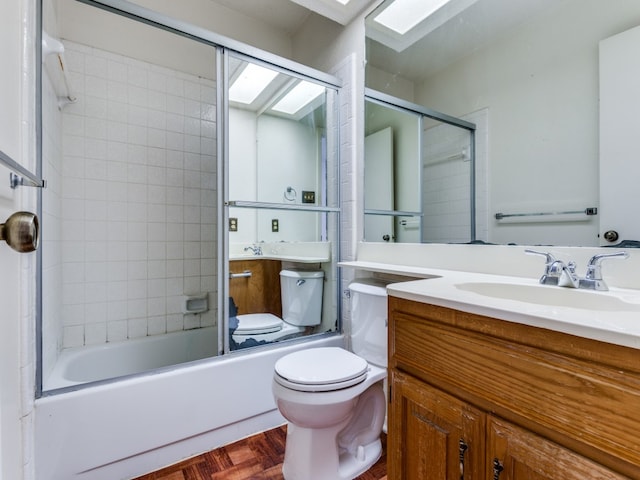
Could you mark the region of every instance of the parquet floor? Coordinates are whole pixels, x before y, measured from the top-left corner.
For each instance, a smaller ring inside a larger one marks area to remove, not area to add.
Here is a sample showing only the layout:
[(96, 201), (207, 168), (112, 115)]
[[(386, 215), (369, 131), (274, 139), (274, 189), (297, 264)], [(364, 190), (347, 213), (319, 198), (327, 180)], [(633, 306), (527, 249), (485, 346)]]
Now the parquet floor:
[[(284, 456), (286, 433), (286, 425), (233, 443), (155, 472), (139, 477), (133, 480), (283, 480), (281, 469)], [(386, 480), (386, 435), (382, 435), (383, 450), (382, 458), (368, 471), (358, 477), (357, 480)]]

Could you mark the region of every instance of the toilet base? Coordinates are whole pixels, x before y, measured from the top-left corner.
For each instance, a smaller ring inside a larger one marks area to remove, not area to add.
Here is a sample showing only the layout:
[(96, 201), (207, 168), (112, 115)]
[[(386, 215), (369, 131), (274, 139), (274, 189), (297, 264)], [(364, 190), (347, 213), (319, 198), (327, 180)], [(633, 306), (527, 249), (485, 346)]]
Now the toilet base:
[[(324, 418), (330, 425), (323, 428), (311, 423), (301, 426), (290, 421), (288, 425), (283, 472), (284, 480), (351, 480), (369, 469), (380, 458), (382, 451), (380, 436), (385, 417), (386, 401), (381, 381), (377, 381), (355, 398), (337, 403), (312, 407), (315, 411), (319, 408), (324, 409)], [(335, 423), (326, 419), (327, 410), (336, 414)], [(281, 405), (281, 410), (285, 417), (293, 412)], [(301, 418), (308, 418), (309, 412), (302, 412)], [(319, 410), (318, 416), (323, 417)]]
[[(382, 444), (379, 438), (367, 445), (359, 447), (357, 452), (353, 454), (346, 452), (339, 454), (338, 447), (335, 442), (337, 433), (343, 428), (348, 420), (336, 426), (323, 429), (308, 429), (288, 423), (287, 432), (287, 443), (282, 471), (285, 480), (351, 480), (369, 469), (382, 456)], [(321, 448), (329, 448), (331, 451), (319, 452)]]
[(347, 452), (341, 455), (338, 468), (339, 479), (352, 479), (365, 472), (380, 459), (382, 452), (382, 444), (379, 438), (378, 440), (359, 448), (355, 456)]

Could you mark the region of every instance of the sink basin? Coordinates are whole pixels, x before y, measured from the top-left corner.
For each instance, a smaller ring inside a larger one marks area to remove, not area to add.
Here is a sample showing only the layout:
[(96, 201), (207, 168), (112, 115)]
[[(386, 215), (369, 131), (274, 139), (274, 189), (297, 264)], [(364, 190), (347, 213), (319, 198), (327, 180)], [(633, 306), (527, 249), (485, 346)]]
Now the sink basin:
[(600, 311), (619, 311), (640, 312), (640, 296), (634, 298), (635, 302), (629, 302), (620, 297), (598, 292), (551, 286), (533, 285), (526, 285), (484, 282), (469, 282), (454, 285), (459, 290), (470, 292), (487, 297), (542, 305), (573, 308)]

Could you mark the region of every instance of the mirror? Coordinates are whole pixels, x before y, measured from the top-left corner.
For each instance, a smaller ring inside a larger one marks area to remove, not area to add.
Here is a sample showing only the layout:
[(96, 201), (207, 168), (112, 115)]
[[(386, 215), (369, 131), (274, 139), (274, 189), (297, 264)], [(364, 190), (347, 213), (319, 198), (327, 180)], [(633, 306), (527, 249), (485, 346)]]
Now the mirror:
[[(229, 190), (228, 194), (229, 296), (229, 350), (236, 350), (317, 333), (335, 331), (337, 323), (336, 286), (332, 255), (338, 228), (337, 186), (328, 180), (337, 177), (336, 137), (333, 125), (336, 90), (311, 79), (299, 77), (267, 64), (232, 53), (229, 57)], [(272, 332), (261, 329), (270, 328), (269, 323), (282, 327)]]
[(464, 243), (476, 240), (476, 212), (474, 178), (476, 172), (475, 151), (471, 147), (475, 133), (475, 124), (446, 116), (367, 90), (365, 101), (365, 148), (364, 241), (411, 243), (419, 242)]
[[(486, 232), (478, 231), (477, 239), (493, 243), (543, 244), (590, 246), (609, 243), (602, 238), (605, 230), (626, 231), (628, 221), (611, 227), (607, 222), (609, 198), (601, 198), (601, 171), (608, 171), (609, 156), (599, 150), (605, 142), (601, 134), (605, 129), (601, 123), (603, 78), (607, 73), (600, 42), (640, 25), (640, 3), (632, 0), (603, 3), (597, 0), (454, 0), (403, 34), (381, 24), (378, 15), (396, 2), (389, 0), (382, 3), (366, 20), (367, 50), (366, 84), (368, 88), (459, 118), (484, 112), (487, 124), (478, 126), (475, 143), (486, 140), (486, 159), (477, 151), (478, 166), (486, 161), (486, 180), (476, 176), (477, 198), (488, 206), (485, 212), (477, 212), (478, 223), (486, 222)], [(634, 236), (620, 236), (619, 240), (632, 240)], [(622, 71), (618, 78), (624, 78), (628, 72)], [(624, 82), (614, 83), (621, 89)]]

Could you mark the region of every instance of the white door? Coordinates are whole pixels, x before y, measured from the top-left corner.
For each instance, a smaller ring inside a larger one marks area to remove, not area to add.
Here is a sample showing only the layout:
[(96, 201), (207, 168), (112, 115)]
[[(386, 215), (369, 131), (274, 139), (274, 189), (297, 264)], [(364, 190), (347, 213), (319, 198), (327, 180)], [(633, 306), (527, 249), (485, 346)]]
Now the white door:
[(366, 214), (367, 210), (379, 210), (390, 211), (394, 210), (394, 177), (393, 154), (393, 132), (390, 126), (365, 138), (365, 166), (364, 170), (365, 176), (364, 182), (365, 188), (365, 206), (364, 239), (370, 242), (394, 242), (394, 216), (384, 215)]
[[(600, 238), (600, 245), (611, 245), (623, 240), (640, 240), (640, 150), (637, 145), (640, 134), (638, 115), (640, 109), (640, 56), (637, 52), (640, 48), (640, 26), (603, 40), (600, 44)], [(617, 232), (617, 239), (607, 240), (604, 235), (608, 232)]]

